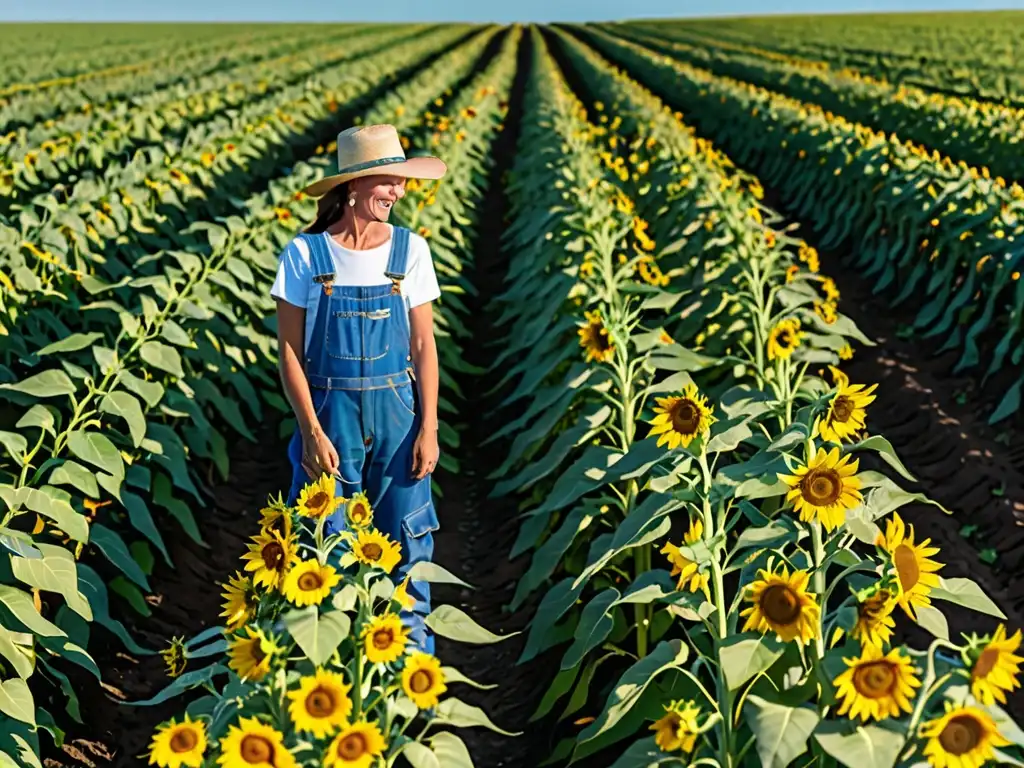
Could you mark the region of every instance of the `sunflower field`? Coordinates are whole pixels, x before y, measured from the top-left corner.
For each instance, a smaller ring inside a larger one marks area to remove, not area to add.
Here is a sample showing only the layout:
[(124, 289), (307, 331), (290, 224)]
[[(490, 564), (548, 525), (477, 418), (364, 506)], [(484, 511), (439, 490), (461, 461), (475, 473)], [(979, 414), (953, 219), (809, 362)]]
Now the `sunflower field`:
[[(1018, 152), (1024, 105), (1012, 44), (1022, 13), (559, 24), (8, 25), (0, 34), (9, 56), (0, 80), (0, 766), (467, 768), (471, 766), (973, 768), (1024, 764), (1020, 675), (1024, 589), (1024, 456), (1017, 447), (1024, 382), (1024, 168)], [(440, 464), (431, 481), (440, 519), (434, 559), (400, 575), (401, 547), (377, 529), (367, 496), (343, 497), (331, 477), (312, 478), (294, 505), (284, 503), (293, 418), (279, 382), (273, 282), (280, 253), (317, 210), (301, 189), (335, 169), (335, 135), (352, 124), (395, 124), (408, 154), (434, 153), (449, 167), (442, 182), (410, 181), (391, 218), (427, 240), (442, 292), (433, 309), (440, 368)], [(410, 579), (432, 583), (435, 654), (416, 651), (400, 618)], [(325, 516), (343, 509), (347, 531), (325, 536)]]

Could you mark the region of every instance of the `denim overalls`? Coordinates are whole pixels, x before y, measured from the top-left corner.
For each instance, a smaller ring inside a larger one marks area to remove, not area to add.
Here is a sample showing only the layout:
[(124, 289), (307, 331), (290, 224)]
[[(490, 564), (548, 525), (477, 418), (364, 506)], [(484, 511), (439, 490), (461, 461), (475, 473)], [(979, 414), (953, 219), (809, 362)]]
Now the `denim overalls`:
[[(300, 234), (310, 248), (314, 290), (322, 291), (316, 310), (316, 317), (305, 357), (305, 370), (317, 419), (339, 454), (340, 464), (335, 493), (346, 498), (364, 490), (374, 511), (374, 527), (401, 544), (402, 562), (392, 578), (401, 580), (414, 562), (433, 559), (433, 532), (439, 527), (431, 493), (431, 475), (417, 481), (412, 475), (412, 450), (421, 422), (411, 359), (411, 339), (406, 303), (399, 286), (407, 271), (409, 230), (395, 225), (385, 274), (390, 283), (370, 286), (336, 285), (335, 264), (324, 234)], [(419, 649), (433, 654), (435, 640), (423, 621), (430, 610), (430, 590), (427, 582), (411, 582), (407, 593), (416, 601), (411, 611), (401, 615)], [(301, 465), (302, 441), (297, 429), (287, 450), (294, 469), (288, 503), (294, 506), (302, 488), (311, 481)], [(343, 505), (325, 522), (325, 534), (335, 533), (347, 527)]]

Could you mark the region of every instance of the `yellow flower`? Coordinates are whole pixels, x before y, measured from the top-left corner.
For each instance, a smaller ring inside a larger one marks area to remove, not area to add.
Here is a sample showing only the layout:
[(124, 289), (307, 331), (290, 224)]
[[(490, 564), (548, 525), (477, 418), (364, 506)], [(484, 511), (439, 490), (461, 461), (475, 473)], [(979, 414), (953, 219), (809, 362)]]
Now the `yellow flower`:
[(362, 492), (357, 492), (351, 499), (346, 502), (346, 517), (350, 526), (357, 528), (364, 528), (368, 527), (372, 524), (373, 516), (373, 511), (366, 494)]
[(831, 374), (834, 385), (838, 387), (847, 386), (849, 385), (849, 377), (835, 366), (829, 365), (827, 366)]
[(345, 683), (343, 677), (338, 673), (318, 668), (314, 675), (301, 677), (298, 690), (288, 692), (290, 717), (296, 731), (309, 732), (316, 738), (322, 738), (332, 733), (345, 724), (352, 709), (352, 702), (349, 697), (352, 686)]
[(794, 349), (800, 345), (802, 337), (799, 320), (795, 318), (781, 320), (770, 332), (767, 346), (768, 360), (781, 359), (786, 359), (790, 357)]
[(169, 677), (174, 678), (178, 677), (184, 670), (187, 664), (184, 636), (172, 638), (169, 647), (160, 653), (167, 667), (167, 673)]
[(334, 477), (323, 472), (319, 480), (306, 485), (301, 492), (297, 504), (299, 514), (304, 516), (318, 519), (332, 514), (341, 501), (336, 495), (336, 482)]
[(386, 742), (377, 724), (359, 721), (345, 727), (333, 740), (323, 757), (323, 768), (369, 768), (377, 763), (386, 748)]
[(240, 678), (257, 682), (263, 679), (269, 672), (274, 655), (282, 651), (272, 639), (267, 637), (262, 630), (251, 627), (245, 627), (245, 634), (229, 639), (227, 652), (229, 659), (228, 666), (237, 673)]
[(838, 697), (843, 700), (837, 714), (846, 715), (851, 719), (859, 718), (863, 721), (872, 718), (879, 720), (889, 717), (899, 717), (901, 712), (911, 712), (915, 688), (920, 687), (921, 683), (916, 677), (910, 659), (902, 655), (901, 650), (897, 648), (884, 655), (877, 646), (862, 646), (861, 657), (851, 659), (846, 657), (843, 662), (849, 667), (834, 680)]
[(994, 747), (1010, 746), (1010, 742), (1000, 734), (994, 721), (989, 714), (978, 708), (970, 706), (957, 706), (947, 700), (945, 704), (945, 713), (940, 717), (922, 724), (919, 735), (929, 740), (922, 751), (928, 763), (935, 768), (980, 768), (994, 756)]
[(685, 701), (679, 700), (665, 706), (666, 715), (650, 726), (648, 730), (655, 731), (655, 741), (660, 750), (666, 752), (681, 750), (687, 754), (692, 752), (696, 742), (698, 726), (697, 717), (700, 712), (699, 708), (691, 701)]
[(316, 558), (298, 562), (288, 573), (282, 583), (281, 590), (286, 599), (298, 606), (319, 605), (330, 593), (333, 588), (340, 582), (341, 578), (333, 566), (321, 563)]
[(821, 320), (828, 325), (834, 324), (837, 320), (838, 316), (835, 305), (831, 302), (822, 302), (814, 301), (814, 311)]
[(230, 578), (228, 584), (222, 584), (226, 590), (221, 594), (225, 599), (221, 616), (226, 618), (225, 627), (230, 631), (237, 629), (252, 620), (255, 614), (259, 599), (258, 594), (249, 578), (236, 570), (235, 576)]
[(849, 439), (858, 431), (865, 428), (866, 406), (875, 400), (876, 396), (872, 394), (877, 387), (877, 383), (865, 388), (865, 385), (850, 385), (846, 383), (839, 385), (837, 392), (830, 403), (829, 410), (824, 419), (819, 425), (819, 433), (824, 440), (835, 443), (840, 443), (844, 440)]
[(599, 311), (585, 311), (586, 323), (578, 329), (580, 344), (586, 352), (585, 361), (609, 362), (614, 356), (615, 347), (609, 336), (608, 330), (603, 324)]
[(695, 384), (689, 383), (681, 395), (662, 398), (656, 398), (655, 417), (648, 422), (652, 425), (650, 435), (660, 435), (657, 442), (658, 447), (665, 445), (671, 450), (681, 446), (687, 448), (694, 439), (706, 433), (715, 420), (712, 414), (714, 406), (709, 406), (706, 397), (699, 394)]
[(978, 654), (971, 671), (971, 693), (984, 705), (991, 706), (997, 701), (1002, 704), (1006, 704), (1006, 697), (1004, 691), (1011, 691), (1021, 685), (1017, 679), (1020, 665), (1023, 659), (1015, 654), (1021, 643), (1021, 632), (1019, 628), (1013, 636), (1007, 637), (1005, 625), (1000, 624), (991, 639)]
[(791, 283), (795, 279), (799, 272), (799, 266), (795, 264), (788, 266), (786, 273), (786, 283)]
[(659, 333), (659, 341), (664, 344), (671, 344), (675, 343), (675, 341), (668, 332), (663, 329)]
[(798, 513), (802, 521), (809, 523), (818, 519), (827, 531), (832, 531), (844, 523), (846, 510), (856, 508), (863, 500), (860, 490), (861, 482), (855, 475), (859, 466), (859, 460), (851, 460), (850, 454), (841, 458), (839, 448), (834, 448), (828, 452), (819, 447), (816, 456), (805, 466), (798, 466), (793, 475), (778, 474), (778, 478), (791, 487), (786, 500), (794, 502), (794, 511)]
[(149, 764), (160, 766), (160, 768), (200, 768), (207, 745), (205, 726), (202, 721), (192, 720), (186, 713), (182, 722), (178, 725), (173, 718), (154, 734), (150, 747)]
[(783, 565), (778, 573), (759, 569), (758, 579), (749, 585), (746, 599), (752, 604), (739, 615), (748, 617), (742, 631), (757, 631), (763, 634), (773, 631), (786, 643), (795, 639), (803, 646), (818, 636), (820, 620), (820, 611), (813, 594), (806, 592), (810, 577), (806, 571), (796, 570), (790, 575), (787, 567)]
[(827, 277), (822, 280), (822, 290), (824, 291), (827, 301), (834, 304), (840, 297), (840, 293), (833, 279)]
[(220, 742), (221, 754), (217, 761), (224, 768), (250, 768), (255, 765), (259, 768), (297, 768), (297, 764), (289, 749), (284, 744), (283, 735), (271, 726), (260, 722), (257, 718), (240, 717), (238, 725), (231, 725), (228, 733)]
[(438, 705), (439, 698), (447, 689), (443, 676), (440, 660), (430, 654), (415, 652), (407, 658), (402, 674), (402, 682), (403, 690), (419, 709), (429, 709)]
[(259, 524), (262, 529), (266, 529), (278, 531), (283, 537), (288, 538), (292, 532), (292, 520), (290, 512), (288, 508), (283, 502), (276, 501), (261, 510)]
[(883, 587), (879, 587), (873, 594), (858, 602), (857, 609), (858, 619), (851, 633), (852, 637), (860, 641), (863, 646), (871, 645), (881, 649), (888, 644), (895, 626), (895, 622), (892, 613), (896, 605), (896, 601), (891, 592)]
[(388, 535), (374, 529), (365, 530), (360, 529), (355, 532), (345, 532), (345, 538), (349, 541), (351, 548), (351, 553), (342, 557), (342, 564), (347, 566), (353, 562), (357, 562), (381, 568), (389, 574), (398, 565), (401, 559), (401, 549), (399, 543), (390, 541)]
[(397, 585), (392, 596), (392, 601), (396, 602), (402, 609), (411, 610), (415, 603), (414, 598), (408, 594), (409, 577), (407, 577)]
[[(711, 600), (709, 589), (709, 574), (700, 572), (698, 564), (685, 557), (678, 546), (667, 542), (659, 552), (667, 556), (672, 566), (671, 576), (678, 576), (677, 590), (681, 591), (688, 588), (689, 592), (695, 592), (700, 588), (709, 602)], [(691, 546), (702, 538), (703, 530), (702, 522), (698, 519), (694, 519), (684, 537), (684, 543)]]
[(392, 613), (387, 613), (381, 616), (374, 616), (364, 627), (361, 634), (364, 641), (366, 656), (371, 663), (390, 663), (398, 660), (404, 654), (408, 638), (408, 630), (403, 624), (399, 616)]
[(888, 553), (898, 576), (899, 592), (897, 598), (900, 605), (910, 618), (915, 619), (913, 606), (929, 606), (931, 602), (928, 596), (932, 588), (939, 585), (939, 577), (935, 574), (942, 566), (929, 558), (940, 551), (937, 547), (929, 547), (930, 538), (915, 545), (913, 525), (905, 526), (899, 514), (894, 513), (892, 518), (888, 520), (884, 536), (880, 534), (876, 544)]
[(299, 560), (296, 542), (293, 537), (285, 538), (278, 531), (265, 529), (251, 538), (253, 542), (248, 545), (248, 552), (242, 556), (246, 571), (253, 571), (253, 584), (270, 590), (277, 589), (283, 581), (287, 573)]

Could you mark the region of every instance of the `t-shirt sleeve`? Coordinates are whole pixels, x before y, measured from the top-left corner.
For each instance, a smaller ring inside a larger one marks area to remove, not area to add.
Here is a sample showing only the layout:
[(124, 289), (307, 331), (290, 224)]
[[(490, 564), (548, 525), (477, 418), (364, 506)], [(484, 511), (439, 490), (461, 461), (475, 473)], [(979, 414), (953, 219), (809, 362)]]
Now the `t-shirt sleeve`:
[(311, 273), (310, 255), (307, 245), (299, 238), (294, 238), (288, 244), (280, 255), (275, 279), (270, 292), (273, 297), (282, 299), (293, 305), (305, 308), (308, 302)]
[(410, 264), (409, 271), (405, 279), (407, 283), (407, 297), (410, 308), (438, 299), (441, 295), (441, 291), (433, 264), (428, 241), (418, 234), (413, 234), (410, 239)]

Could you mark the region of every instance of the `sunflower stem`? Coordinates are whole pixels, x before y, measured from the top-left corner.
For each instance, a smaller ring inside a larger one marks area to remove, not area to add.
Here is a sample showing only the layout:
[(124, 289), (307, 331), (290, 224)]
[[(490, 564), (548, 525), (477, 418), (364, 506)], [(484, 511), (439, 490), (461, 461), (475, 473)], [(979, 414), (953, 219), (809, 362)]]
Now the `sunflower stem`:
[(817, 597), (821, 601), (819, 613), (819, 617), (815, 640), (815, 645), (818, 659), (822, 659), (825, 654), (823, 631), (823, 621), (826, 611), (825, 600), (827, 596), (826, 591), (826, 573), (827, 565), (824, 564), (825, 554), (820, 521), (815, 520), (811, 525), (811, 532), (813, 551), (814, 574), (813, 579), (814, 591)]
[[(914, 734), (929, 700), (941, 686), (936, 684), (935, 663), (935, 653), (942, 646), (959, 652), (961, 648), (941, 638), (936, 638), (929, 647), (927, 652), (928, 658), (925, 677), (921, 687), (921, 691), (909, 724), (907, 733)], [(943, 677), (940, 683), (945, 681), (948, 675)]]

